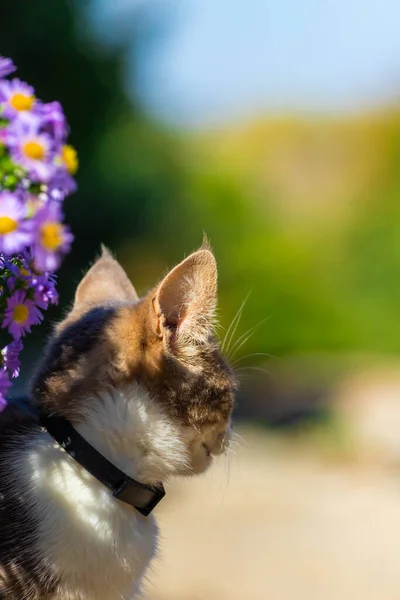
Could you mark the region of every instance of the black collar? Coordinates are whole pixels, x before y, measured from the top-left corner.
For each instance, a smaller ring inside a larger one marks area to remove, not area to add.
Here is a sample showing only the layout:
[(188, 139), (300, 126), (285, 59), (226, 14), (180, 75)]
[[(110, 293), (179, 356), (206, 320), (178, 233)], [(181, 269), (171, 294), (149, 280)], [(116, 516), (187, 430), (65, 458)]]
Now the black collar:
[(144, 516), (148, 516), (165, 495), (164, 486), (160, 483), (155, 487), (139, 483), (127, 475), (110, 462), (83, 438), (65, 418), (40, 414), (41, 425), (46, 429), (65, 451), (89, 472), (108, 488), (110, 489), (114, 497), (132, 506)]

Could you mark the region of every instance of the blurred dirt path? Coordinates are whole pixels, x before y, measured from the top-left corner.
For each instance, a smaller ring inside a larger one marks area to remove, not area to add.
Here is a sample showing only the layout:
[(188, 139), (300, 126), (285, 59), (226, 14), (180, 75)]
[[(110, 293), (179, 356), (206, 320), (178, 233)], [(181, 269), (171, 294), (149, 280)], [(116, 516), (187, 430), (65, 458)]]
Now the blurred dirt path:
[(231, 461), (228, 482), (226, 467), (223, 459), (205, 476), (171, 483), (165, 500), (157, 510), (162, 534), (160, 560), (154, 565), (146, 593), (150, 600), (400, 600), (400, 476), (382, 469), (329, 462), (279, 438), (248, 430), (241, 432), (246, 442)]

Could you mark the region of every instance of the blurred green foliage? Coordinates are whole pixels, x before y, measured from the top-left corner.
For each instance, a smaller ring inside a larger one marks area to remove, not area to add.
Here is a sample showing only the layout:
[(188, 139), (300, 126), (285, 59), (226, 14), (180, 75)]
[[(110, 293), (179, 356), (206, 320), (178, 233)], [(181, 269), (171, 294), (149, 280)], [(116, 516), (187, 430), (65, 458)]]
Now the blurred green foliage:
[[(363, 116), (349, 123), (293, 121), (282, 128), (271, 119), (265, 131), (262, 123), (253, 123), (243, 130), (238, 127), (198, 140), (196, 148), (202, 147), (203, 163), (196, 157), (191, 168), (191, 194), (188, 241), (193, 237), (197, 223), (201, 223), (211, 239), (218, 256), (221, 279), (221, 304), (231, 317), (250, 291), (236, 337), (266, 318), (239, 353), (267, 352), (277, 356), (322, 352), (398, 353), (400, 349), (399, 309), (400, 305), (400, 182), (398, 174), (400, 139), (400, 113), (394, 109)], [(283, 156), (282, 169), (274, 164), (271, 170), (267, 165), (280, 150), (279, 141), (283, 138), (289, 148), (296, 147), (296, 132), (300, 126), (309, 132), (310, 140), (303, 140), (295, 158), (308, 181), (306, 198), (291, 190), (288, 181), (293, 175), (290, 152)], [(317, 156), (313, 156), (308, 146), (315, 144), (316, 130), (328, 148), (335, 146), (339, 157), (326, 156), (326, 165), (321, 166), (321, 156), (317, 146)], [(318, 170), (338, 171), (340, 185), (329, 180), (321, 184)], [(253, 138), (255, 129), (263, 143), (258, 145)], [(275, 170), (279, 171), (280, 185), (274, 182)], [(349, 158), (347, 150), (350, 146), (354, 155)], [(311, 155), (305, 165), (304, 156)]]

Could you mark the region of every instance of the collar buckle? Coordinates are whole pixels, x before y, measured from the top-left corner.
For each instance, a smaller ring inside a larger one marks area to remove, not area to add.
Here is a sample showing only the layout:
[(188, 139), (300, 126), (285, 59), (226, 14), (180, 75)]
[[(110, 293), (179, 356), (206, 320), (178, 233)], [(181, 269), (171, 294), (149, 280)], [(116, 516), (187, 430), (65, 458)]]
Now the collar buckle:
[(117, 485), (113, 492), (113, 496), (118, 499), (133, 506), (138, 512), (147, 517), (165, 496), (166, 492), (162, 484), (160, 483), (155, 487), (151, 487), (132, 480), (127, 474), (124, 479)]

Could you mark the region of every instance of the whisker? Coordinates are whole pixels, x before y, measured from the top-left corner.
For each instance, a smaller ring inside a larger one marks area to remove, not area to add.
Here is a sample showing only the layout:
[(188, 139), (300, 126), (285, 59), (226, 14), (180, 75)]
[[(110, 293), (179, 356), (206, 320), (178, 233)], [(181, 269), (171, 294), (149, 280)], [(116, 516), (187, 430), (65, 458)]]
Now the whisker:
[(234, 358), (240, 349), (250, 338), (260, 326), (270, 318), (269, 315), (248, 330), (238, 338), (230, 350), (230, 354), (228, 358), (230, 360)]
[(237, 376), (237, 381), (241, 384), (247, 381), (254, 379), (255, 378), (248, 374), (246, 375), (242, 373), (238, 374), (236, 374)]
[(222, 494), (221, 501), (221, 505), (222, 505), (226, 498), (230, 481), (230, 472), (231, 474), (230, 465), (230, 456), (228, 452), (226, 452), (224, 458), (224, 478), (225, 482), (224, 487)]
[(241, 444), (238, 442), (232, 441), (230, 447), (230, 453), (235, 456), (237, 448), (238, 449), (241, 449)]
[(231, 476), (232, 470), (232, 466), (238, 467), (240, 458), (239, 459), (240, 454), (236, 450), (240, 449), (240, 445), (236, 442), (231, 440), (231, 441), (227, 450), (227, 458), (229, 462), (229, 477)]
[(249, 292), (247, 296), (243, 302), (241, 307), (239, 317), (236, 321), (235, 325), (232, 330), (226, 345), (226, 352), (229, 356), (230, 348), (231, 344), (234, 338), (236, 331), (241, 319), (243, 313), (243, 309), (248, 298), (249, 298), (250, 292)]
[[(238, 433), (235, 431), (234, 430), (232, 440), (230, 440), (236, 442), (234, 443), (242, 444), (246, 446), (248, 446), (248, 443), (246, 439)], [(238, 440), (240, 441), (237, 441)]]
[[(251, 291), (250, 290), (240, 306), (231, 323), (225, 335), (221, 346), (221, 350), (227, 354), (229, 349), (230, 344), (232, 339), (231, 331), (234, 334), (236, 330), (237, 326), (240, 321), (242, 314), (243, 309), (250, 295)], [(232, 331), (234, 327), (233, 332)]]
[(248, 366), (246, 367), (241, 367), (237, 369), (235, 369), (235, 372), (251, 370), (257, 371), (261, 372), (270, 376), (272, 376), (271, 372), (261, 367), (253, 366)]
[(279, 359), (275, 356), (267, 353), (259, 352), (255, 352), (257, 353), (251, 353), (237, 359), (230, 363), (232, 368), (235, 368), (235, 366), (244, 360), (255, 356), (262, 356), (272, 358), (276, 360), (278, 360)]
[(242, 309), (241, 305), (238, 310), (232, 320), (226, 332), (222, 342), (221, 345), (221, 351), (224, 352), (225, 348), (225, 343), (226, 345), (227, 338), (230, 333), (231, 329), (234, 324), (235, 320), (240, 317)]
[[(247, 343), (247, 341), (251, 338), (255, 331), (255, 329), (254, 329), (246, 331), (248, 332), (245, 333), (248, 334), (236, 350), (235, 350), (234, 346), (232, 349), (231, 354), (228, 358), (229, 362), (230, 361), (235, 358), (235, 357), (242, 346)], [(238, 339), (240, 339), (244, 336), (240, 336), (242, 337)]]

